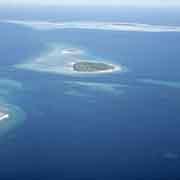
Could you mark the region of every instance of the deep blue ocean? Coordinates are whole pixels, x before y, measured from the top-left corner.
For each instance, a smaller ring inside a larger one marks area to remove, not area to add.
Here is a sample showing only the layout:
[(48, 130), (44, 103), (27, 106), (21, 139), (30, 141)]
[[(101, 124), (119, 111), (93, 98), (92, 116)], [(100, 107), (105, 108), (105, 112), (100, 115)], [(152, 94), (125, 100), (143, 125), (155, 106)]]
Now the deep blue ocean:
[[(49, 180), (129, 180), (154, 180), (165, 179), (169, 180), (180, 179), (180, 69), (180, 33), (157, 33), (135, 32), (115, 32), (111, 31), (60, 29), (45, 31), (37, 31), (33, 29), (13, 24), (0, 24), (0, 91), (1, 89), (1, 79), (8, 79), (22, 84), (21, 90), (11, 88), (11, 95), (6, 95), (7, 101), (21, 108), (27, 116), (21, 125), (6, 132), (0, 139), (0, 179)], [(117, 8), (87, 8), (83, 7), (69, 8), (24, 8), (1, 8), (0, 19), (69, 21), (78, 20), (131, 22), (165, 25), (180, 25), (180, 11), (176, 9), (149, 9)], [(96, 56), (104, 58), (123, 65), (127, 68), (126, 72), (93, 76), (72, 76), (60, 74), (51, 74), (44, 72), (31, 71), (13, 68), (15, 64), (26, 62), (30, 58), (36, 57), (46, 49), (46, 44), (57, 43), (69, 44), (74, 47), (83, 47)], [(82, 82), (88, 85), (82, 86), (75, 82)], [(110, 84), (117, 84), (118, 88), (113, 88)], [(96, 88), (92, 87), (94, 83), (100, 84)], [(4, 92), (0, 92), (0, 96), (4, 96)]]

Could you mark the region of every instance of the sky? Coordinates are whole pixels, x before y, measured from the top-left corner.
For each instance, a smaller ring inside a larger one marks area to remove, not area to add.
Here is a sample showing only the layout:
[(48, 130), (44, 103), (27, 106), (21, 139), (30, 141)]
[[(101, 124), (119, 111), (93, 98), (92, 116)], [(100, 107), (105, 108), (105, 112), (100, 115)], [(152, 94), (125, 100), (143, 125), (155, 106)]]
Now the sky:
[(180, 6), (180, 0), (0, 0), (0, 6), (3, 5), (10, 5), (14, 6), (23, 5), (60, 5), (58, 6), (65, 5), (71, 5), (71, 6), (75, 5), (79, 6), (80, 5), (92, 5), (97, 6), (95, 5), (102, 6), (110, 5), (113, 6), (152, 6), (167, 6), (165, 7), (172, 6)]

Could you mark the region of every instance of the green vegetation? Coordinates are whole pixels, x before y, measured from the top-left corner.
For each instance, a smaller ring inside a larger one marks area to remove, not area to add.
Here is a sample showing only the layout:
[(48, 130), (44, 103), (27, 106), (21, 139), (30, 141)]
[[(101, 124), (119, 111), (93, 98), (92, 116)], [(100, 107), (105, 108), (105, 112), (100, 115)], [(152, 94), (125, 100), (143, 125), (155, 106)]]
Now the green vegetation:
[(78, 62), (74, 64), (73, 67), (74, 71), (81, 72), (97, 72), (104, 71), (113, 70), (115, 67), (111, 65), (103, 63), (89, 62)]

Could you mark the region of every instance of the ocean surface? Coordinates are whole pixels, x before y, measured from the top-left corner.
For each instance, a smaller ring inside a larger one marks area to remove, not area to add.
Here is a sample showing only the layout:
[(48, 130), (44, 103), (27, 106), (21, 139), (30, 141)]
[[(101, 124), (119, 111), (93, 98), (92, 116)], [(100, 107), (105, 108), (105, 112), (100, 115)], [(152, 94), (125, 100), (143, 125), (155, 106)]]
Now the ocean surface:
[[(120, 180), (143, 179), (149, 180), (170, 179), (180, 179), (180, 69), (180, 32), (161, 32), (157, 33), (143, 32), (121, 32), (79, 29), (54, 29), (43, 31), (16, 24), (0, 23), (0, 104), (8, 107), (14, 112), (12, 120), (5, 122), (0, 122), (0, 179), (51, 180)], [(30, 20), (37, 21), (109, 21), (131, 23), (143, 23), (147, 24), (180, 26), (180, 11), (176, 9), (150, 9), (116, 8), (88, 8), (83, 7), (69, 8), (33, 8), (1, 8), (0, 15), (0, 20), (21, 20), (26, 21)], [(58, 74), (16, 68), (15, 65), (25, 63), (47, 53), (48, 47), (53, 44), (58, 47), (64, 45), (68, 47), (84, 49), (95, 59), (101, 58), (126, 68), (126, 71), (116, 73), (81, 76), (75, 76), (64, 73)]]

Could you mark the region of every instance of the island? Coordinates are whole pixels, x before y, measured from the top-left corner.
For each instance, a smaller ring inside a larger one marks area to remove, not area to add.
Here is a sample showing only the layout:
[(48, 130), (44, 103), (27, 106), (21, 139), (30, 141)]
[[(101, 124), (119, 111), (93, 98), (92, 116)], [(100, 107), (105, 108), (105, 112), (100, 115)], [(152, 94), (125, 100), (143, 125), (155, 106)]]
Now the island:
[(93, 72), (95, 73), (98, 72), (96, 73), (101, 72), (111, 72), (115, 70), (116, 68), (116, 66), (110, 64), (95, 62), (88, 62), (82, 61), (84, 62), (77, 62), (73, 64), (73, 70), (77, 72), (92, 73), (90, 72), (94, 73)]
[(123, 72), (125, 68), (121, 65), (116, 64), (112, 63), (108, 60), (108, 61), (102, 59), (91, 55), (91, 53), (89, 53), (82, 49), (76, 48), (65, 48), (60, 45), (56, 45), (48, 48), (50, 49), (45, 53), (40, 53), (43, 54), (23, 64), (16, 64), (15, 67), (21, 69), (31, 70), (34, 71), (52, 73), (56, 74), (77, 75), (89, 75), (110, 73), (119, 72)]

